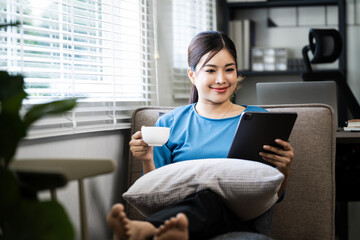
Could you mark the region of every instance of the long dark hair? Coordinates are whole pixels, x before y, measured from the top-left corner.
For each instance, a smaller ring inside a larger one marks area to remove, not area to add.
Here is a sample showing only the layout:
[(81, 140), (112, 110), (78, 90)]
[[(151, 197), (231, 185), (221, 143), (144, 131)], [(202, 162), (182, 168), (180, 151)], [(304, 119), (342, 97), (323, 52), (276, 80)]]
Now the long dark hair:
[[(232, 40), (225, 34), (221, 32), (215, 31), (205, 31), (201, 32), (194, 36), (189, 45), (188, 50), (188, 65), (191, 71), (195, 72), (196, 67), (200, 60), (205, 54), (210, 53), (206, 60), (205, 59), (204, 65), (215, 55), (224, 48), (228, 50), (235, 60), (236, 68), (237, 70), (237, 54), (235, 46)], [(195, 85), (192, 86), (191, 94), (189, 100), (189, 104), (194, 103), (198, 101), (198, 92)]]

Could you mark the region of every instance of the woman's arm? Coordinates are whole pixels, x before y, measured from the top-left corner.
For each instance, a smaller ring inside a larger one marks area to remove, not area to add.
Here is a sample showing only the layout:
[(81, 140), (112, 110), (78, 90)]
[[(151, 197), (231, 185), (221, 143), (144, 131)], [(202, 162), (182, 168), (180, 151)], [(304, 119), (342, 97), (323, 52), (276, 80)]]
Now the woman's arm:
[(273, 152), (274, 153), (271, 153), (259, 152), (263, 159), (277, 166), (278, 170), (283, 173), (285, 177), (283, 182), (278, 192), (278, 196), (281, 197), (285, 191), (288, 180), (290, 169), (291, 162), (294, 156), (294, 150), (290, 143), (282, 140), (280, 139), (276, 139), (275, 142), (281, 146), (283, 147), (281, 148), (267, 145), (263, 145), (265, 150)]
[(132, 135), (131, 141), (129, 143), (130, 147), (130, 151), (131, 151), (134, 157), (142, 161), (143, 168), (144, 174), (145, 174), (155, 169), (155, 166), (153, 158), (153, 148), (143, 141), (141, 131), (139, 131)]

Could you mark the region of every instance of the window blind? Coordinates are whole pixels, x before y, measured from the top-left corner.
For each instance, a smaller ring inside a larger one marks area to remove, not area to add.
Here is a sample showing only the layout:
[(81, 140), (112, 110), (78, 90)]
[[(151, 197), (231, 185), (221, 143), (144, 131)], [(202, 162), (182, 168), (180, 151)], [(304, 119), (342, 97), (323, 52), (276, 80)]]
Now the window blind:
[(190, 91), (192, 85), (188, 78), (187, 73), (188, 64), (187, 63), (187, 48), (193, 36), (201, 31), (210, 30), (216, 30), (216, 0), (200, 0), (192, 1), (174, 0), (173, 3), (173, 64), (172, 72), (173, 94), (174, 99), (189, 99)]
[(9, 27), (2, 30), (0, 37), (0, 69), (13, 73), (19, 73), (24, 76), (25, 84), (25, 89), (29, 96), (24, 103), (24, 112), (32, 105), (59, 99), (74, 97), (79, 98), (77, 107), (72, 111), (56, 116), (46, 117), (36, 122), (30, 132), (28, 138), (32, 138), (104, 130), (129, 128), (132, 110), (140, 106), (145, 105), (156, 104), (157, 93), (156, 64), (154, 60), (154, 46), (153, 1), (149, 0), (7, 0), (0, 2), (0, 23), (6, 23), (19, 21), (21, 25), (17, 28)]

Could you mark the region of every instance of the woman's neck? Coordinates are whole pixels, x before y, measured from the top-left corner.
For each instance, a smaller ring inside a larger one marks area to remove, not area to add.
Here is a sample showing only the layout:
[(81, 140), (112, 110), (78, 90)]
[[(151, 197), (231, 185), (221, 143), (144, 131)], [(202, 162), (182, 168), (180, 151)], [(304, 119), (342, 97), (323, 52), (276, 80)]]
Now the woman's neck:
[(240, 114), (245, 108), (238, 105), (233, 104), (231, 101), (227, 101), (222, 103), (217, 104), (215, 103), (207, 103), (199, 101), (196, 105), (195, 108), (198, 114), (204, 117), (215, 119), (221, 119), (236, 116)]

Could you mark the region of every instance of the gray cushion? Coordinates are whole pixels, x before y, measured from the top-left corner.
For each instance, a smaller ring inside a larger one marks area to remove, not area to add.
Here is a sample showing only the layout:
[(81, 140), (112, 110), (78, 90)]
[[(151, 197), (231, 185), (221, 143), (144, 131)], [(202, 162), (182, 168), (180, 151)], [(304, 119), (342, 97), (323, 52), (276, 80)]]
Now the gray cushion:
[(143, 215), (148, 216), (178, 202), (193, 193), (206, 189), (210, 189), (221, 197), (226, 205), (242, 220), (246, 221), (258, 217), (272, 207), (278, 199), (278, 191), (285, 176), (277, 169), (265, 164), (254, 161), (235, 159), (220, 158), (218, 159), (206, 159), (190, 160), (171, 164), (154, 170), (146, 174), (137, 180), (123, 196), (128, 202), (140, 211)]

